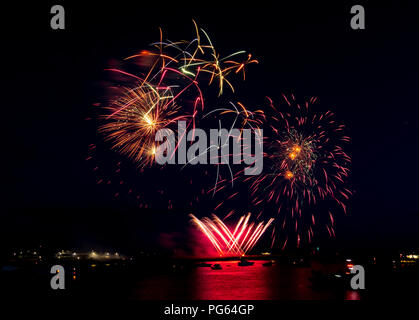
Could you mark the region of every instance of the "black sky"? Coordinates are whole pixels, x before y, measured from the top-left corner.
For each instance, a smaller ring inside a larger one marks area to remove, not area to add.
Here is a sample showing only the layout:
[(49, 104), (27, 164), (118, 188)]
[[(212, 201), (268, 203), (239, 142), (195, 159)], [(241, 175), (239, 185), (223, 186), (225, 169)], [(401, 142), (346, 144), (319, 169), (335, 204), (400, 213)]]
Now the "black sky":
[(149, 245), (143, 240), (161, 232), (179, 231), (186, 219), (169, 214), (127, 209), (130, 204), (112, 198), (111, 191), (97, 185), (89, 167), (86, 163), (87, 147), (92, 138), (92, 129), (85, 119), (91, 112), (91, 105), (100, 99), (100, 86), (108, 60), (123, 58), (158, 40), (158, 28), (162, 27), (168, 39), (192, 38), (192, 19), (196, 20), (211, 36), (224, 54), (240, 49), (250, 51), (261, 63), (249, 69), (246, 81), (237, 86), (237, 94), (251, 104), (259, 104), (265, 96), (278, 97), (283, 93), (293, 93), (299, 96), (318, 96), (322, 104), (331, 106), (340, 121), (345, 123), (353, 140), (349, 150), (353, 159), (351, 188), (355, 190), (348, 216), (338, 217), (336, 244), (358, 247), (419, 247), (418, 173), (417, 169), (418, 149), (418, 18), (412, 2), (366, 3), (366, 30), (355, 31), (350, 28), (350, 7), (363, 1), (329, 4), (282, 1), (227, 4), (223, 2), (172, 3), (168, 5), (155, 2), (95, 2), (75, 4), (69, 1), (61, 1), (66, 10), (66, 31), (51, 30), (49, 26), (50, 8), (55, 3), (36, 4), (2, 5), (1, 31), (2, 35), (2, 118), (3, 196), (0, 225), (3, 248), (47, 242), (54, 238), (60, 245), (87, 247), (91, 245), (138, 247)]

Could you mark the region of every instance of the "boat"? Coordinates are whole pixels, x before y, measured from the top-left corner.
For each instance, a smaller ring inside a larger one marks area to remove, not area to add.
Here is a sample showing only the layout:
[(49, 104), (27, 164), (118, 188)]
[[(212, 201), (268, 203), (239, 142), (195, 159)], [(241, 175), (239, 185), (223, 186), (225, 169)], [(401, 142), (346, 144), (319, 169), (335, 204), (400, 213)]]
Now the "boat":
[(222, 268), (220, 264), (213, 264), (211, 267), (211, 269), (216, 270), (221, 270)]
[(262, 264), (262, 265), (266, 267), (272, 266), (273, 264), (273, 262), (271, 261), (269, 261)]
[(243, 258), (242, 258), (238, 264), (238, 266), (250, 266), (254, 264), (254, 262), (251, 262)]
[(194, 266), (199, 267), (211, 267), (211, 264), (203, 262), (197, 264)]

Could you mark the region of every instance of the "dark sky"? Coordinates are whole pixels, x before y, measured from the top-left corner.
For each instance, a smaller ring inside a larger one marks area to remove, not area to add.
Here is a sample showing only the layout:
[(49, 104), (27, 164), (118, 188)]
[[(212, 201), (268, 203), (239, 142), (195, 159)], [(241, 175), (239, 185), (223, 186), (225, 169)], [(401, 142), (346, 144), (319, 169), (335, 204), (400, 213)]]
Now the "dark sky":
[(367, 29), (355, 31), (350, 28), (350, 7), (363, 1), (329, 4), (307, 4), (296, 1), (280, 1), (227, 4), (223, 2), (173, 2), (169, 5), (155, 2), (96, 2), (75, 4), (69, 1), (61, 1), (66, 10), (66, 31), (51, 30), (49, 8), (57, 3), (2, 5), (1, 36), (2, 127), (3, 184), (0, 226), (3, 248), (47, 242), (59, 245), (88, 247), (92, 245), (136, 248), (149, 245), (145, 238), (153, 239), (161, 232), (180, 232), (187, 220), (184, 214), (132, 210), (129, 203), (113, 199), (111, 190), (98, 185), (85, 159), (95, 132), (85, 118), (91, 116), (92, 103), (99, 101), (102, 93), (101, 84), (106, 76), (104, 70), (111, 59), (119, 60), (146, 47), (149, 43), (158, 40), (158, 27), (162, 27), (168, 39), (188, 39), (192, 37), (192, 18), (209, 33), (216, 45), (225, 54), (241, 49), (249, 51), (260, 61), (259, 65), (249, 68), (246, 81), (237, 86), (237, 94), (250, 103), (257, 104), (267, 96), (274, 98), (284, 93), (293, 93), (299, 96), (318, 96), (322, 104), (331, 106), (341, 122), (346, 124), (353, 141), (349, 149), (353, 159), (351, 184), (355, 194), (350, 202), (348, 215), (337, 217), (337, 245), (360, 247), (419, 247), (418, 173), (417, 169), (418, 149), (418, 19), (412, 3), (382, 2), (365, 4)]

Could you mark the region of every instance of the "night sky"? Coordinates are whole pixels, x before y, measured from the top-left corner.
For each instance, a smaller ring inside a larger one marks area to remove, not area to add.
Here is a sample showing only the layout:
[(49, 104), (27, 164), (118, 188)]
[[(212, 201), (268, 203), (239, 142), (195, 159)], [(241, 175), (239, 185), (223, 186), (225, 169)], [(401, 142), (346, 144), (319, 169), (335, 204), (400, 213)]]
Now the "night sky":
[(418, 56), (418, 18), (412, 4), (386, 3), (364, 5), (366, 13), (366, 30), (351, 30), (350, 25), (350, 7), (365, 1), (348, 2), (344, 4), (308, 4), (292, 1), (255, 2), (251, 4), (241, 1), (234, 5), (225, 2), (159, 3), (97, 2), (78, 4), (68, 1), (60, 1), (66, 10), (66, 30), (51, 30), (50, 24), (50, 6), (59, 3), (2, 5), (1, 32), (2, 46), (2, 139), (3, 197), (0, 216), (1, 248), (6, 249), (22, 246), (35, 246), (40, 243), (77, 248), (110, 247), (132, 249), (155, 246), (159, 234), (171, 234), (175, 239), (187, 222), (186, 213), (154, 211), (134, 208), (129, 201), (114, 199), (112, 189), (97, 185), (94, 174), (86, 161), (89, 143), (96, 139), (95, 129), (86, 118), (92, 115), (92, 104), (100, 100), (108, 62), (121, 59), (147, 47), (152, 42), (158, 40), (158, 28), (162, 27), (168, 39), (192, 39), (192, 18), (210, 34), (219, 50), (225, 54), (242, 49), (250, 52), (261, 62), (256, 66), (249, 66), (245, 82), (236, 82), (237, 95), (249, 104), (258, 105), (268, 96), (274, 99), (283, 93), (306, 97), (317, 96), (323, 105), (330, 106), (340, 121), (346, 124), (353, 141), (348, 150), (353, 160), (350, 185), (355, 194), (349, 203), (348, 215), (338, 214), (336, 228), (337, 238), (328, 244), (336, 247), (409, 248), (419, 246), (418, 160)]

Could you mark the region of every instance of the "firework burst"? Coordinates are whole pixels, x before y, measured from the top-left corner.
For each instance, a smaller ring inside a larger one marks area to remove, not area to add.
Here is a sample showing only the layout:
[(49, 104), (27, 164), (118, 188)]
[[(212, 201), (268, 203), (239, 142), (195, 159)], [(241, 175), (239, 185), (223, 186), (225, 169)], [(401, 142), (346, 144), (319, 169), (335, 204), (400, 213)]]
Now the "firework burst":
[[(331, 237), (335, 237), (333, 212), (338, 208), (346, 213), (346, 203), (352, 193), (346, 186), (349, 175), (350, 158), (342, 146), (351, 140), (344, 133), (345, 126), (337, 123), (332, 112), (315, 112), (312, 105), (316, 103), (317, 98), (312, 98), (300, 104), (292, 94), (290, 97), (284, 96), (278, 107), (269, 98), (270, 108), (267, 112), (264, 128), (268, 135), (264, 142), (264, 171), (261, 175), (244, 177), (241, 171), (233, 179), (242, 180), (248, 184), (249, 190), (245, 196), (251, 199), (250, 204), (258, 214), (257, 217), (275, 214), (276, 222), (272, 236), (272, 245), (276, 240), (277, 236), (283, 237), (282, 246), (288, 242), (288, 237), (292, 236), (298, 247), (303, 239), (312, 241), (315, 227), (326, 230)], [(215, 209), (225, 208), (229, 199), (233, 199), (237, 202), (242, 192), (235, 191), (232, 195), (218, 204)], [(218, 190), (222, 190), (226, 186), (219, 186)], [(229, 215), (235, 212), (231, 210)]]
[(157, 132), (161, 129), (168, 128), (179, 120), (186, 119), (186, 116), (179, 115), (179, 108), (173, 99), (173, 95), (170, 89), (159, 90), (147, 84), (133, 89), (126, 89), (123, 95), (118, 99), (108, 108), (109, 114), (104, 116), (106, 123), (99, 127), (99, 131), (105, 135), (106, 139), (112, 141), (113, 148), (116, 149), (142, 166), (152, 164), (154, 161), (156, 147), (155, 137)]
[[(195, 127), (198, 111), (204, 109), (204, 99), (200, 83), (200, 74), (209, 74), (209, 85), (217, 79), (219, 83), (219, 97), (223, 92), (224, 84), (226, 84), (234, 91), (232, 84), (226, 77), (231, 73), (242, 73), (245, 79), (245, 67), (250, 64), (259, 63), (248, 54), (248, 58), (241, 62), (233, 60), (234, 57), (242, 55), (245, 51), (239, 51), (222, 58), (217, 53), (207, 33), (194, 22), (196, 38), (191, 41), (182, 41), (174, 42), (169, 40), (163, 41), (163, 36), (160, 28), (160, 41), (152, 44), (153, 50), (143, 50), (136, 54), (129, 56), (125, 60), (134, 61), (144, 69), (143, 76), (138, 76), (132, 73), (119, 69), (106, 69), (125, 76), (136, 82), (135, 87), (126, 89), (111, 102), (111, 106), (106, 108), (110, 112), (102, 118), (107, 122), (99, 127), (99, 131), (105, 135), (106, 139), (112, 141), (112, 146), (142, 166), (152, 164), (156, 148), (154, 140), (156, 132), (160, 129), (168, 127), (176, 121), (189, 119), (188, 126)], [(190, 90), (193, 86), (195, 90), (193, 95)]]
[(229, 229), (223, 221), (214, 214), (212, 219), (206, 217), (200, 220), (191, 214), (191, 220), (206, 237), (209, 240), (220, 255), (244, 255), (252, 249), (274, 220), (271, 218), (267, 223), (261, 222), (257, 224), (253, 222), (249, 223), (251, 215), (249, 212), (246, 216), (242, 216), (237, 223), (233, 231)]

